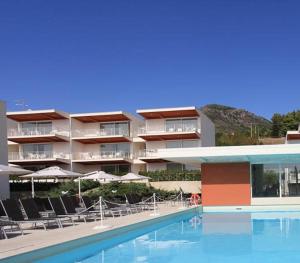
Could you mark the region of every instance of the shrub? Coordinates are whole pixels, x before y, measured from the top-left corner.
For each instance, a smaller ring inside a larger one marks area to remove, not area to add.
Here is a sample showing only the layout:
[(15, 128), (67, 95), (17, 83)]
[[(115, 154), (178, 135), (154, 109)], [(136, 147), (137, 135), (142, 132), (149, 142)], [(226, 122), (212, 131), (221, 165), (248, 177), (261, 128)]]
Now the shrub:
[(201, 175), (200, 170), (186, 171), (178, 171), (166, 170), (162, 170), (160, 171), (156, 171), (140, 172), (141, 175), (147, 176), (151, 178), (151, 181), (155, 182), (156, 181), (197, 181), (201, 180)]

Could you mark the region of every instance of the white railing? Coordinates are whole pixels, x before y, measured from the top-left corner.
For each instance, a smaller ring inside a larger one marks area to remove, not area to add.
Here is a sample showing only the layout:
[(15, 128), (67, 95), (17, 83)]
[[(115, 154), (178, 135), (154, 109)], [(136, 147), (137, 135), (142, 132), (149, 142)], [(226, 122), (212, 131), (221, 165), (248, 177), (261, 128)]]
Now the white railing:
[(29, 128), (13, 129), (9, 129), (8, 132), (8, 136), (12, 136), (10, 137), (17, 136), (29, 136), (48, 135), (58, 135), (69, 136), (69, 132), (68, 131), (53, 127), (54, 128), (46, 128), (40, 127), (42, 128)]
[(90, 152), (78, 152), (73, 154), (73, 158), (76, 160), (92, 160), (111, 159), (130, 159), (132, 155), (131, 154), (130, 152), (114, 151), (106, 151), (98, 153)]
[(139, 157), (157, 157), (158, 155), (157, 150), (155, 149), (147, 149), (139, 151), (138, 156)]
[(94, 136), (99, 137), (104, 136), (102, 137), (109, 136), (118, 136), (120, 135), (125, 136), (129, 136), (129, 130), (127, 129), (117, 129), (111, 128), (113, 129), (78, 129), (72, 132), (73, 137), (90, 137)]
[(155, 130), (150, 129), (146, 129), (146, 127), (140, 127), (138, 131), (139, 134), (148, 134), (165, 133), (169, 133), (192, 132), (196, 132), (200, 133), (200, 129), (197, 128), (197, 127), (189, 125), (175, 125), (169, 126), (168, 124), (168, 127), (163, 127), (165, 128)]
[(9, 152), (8, 156), (9, 160), (32, 160), (49, 159), (53, 159), (57, 158), (64, 159), (69, 159), (69, 154), (65, 153), (54, 152), (50, 151), (45, 151), (47, 152)]

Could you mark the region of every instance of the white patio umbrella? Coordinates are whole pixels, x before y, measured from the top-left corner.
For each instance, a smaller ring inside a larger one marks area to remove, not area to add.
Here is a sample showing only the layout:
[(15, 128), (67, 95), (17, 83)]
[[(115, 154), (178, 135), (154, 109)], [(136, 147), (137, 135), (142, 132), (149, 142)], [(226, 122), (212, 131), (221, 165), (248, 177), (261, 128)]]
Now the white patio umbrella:
[(103, 183), (115, 181), (121, 181), (121, 178), (118, 176), (114, 176), (116, 175), (109, 174), (103, 171), (96, 171), (86, 174), (86, 176), (80, 178), (80, 180), (97, 180), (101, 183)]
[[(82, 175), (82, 174), (66, 170), (63, 169), (57, 166), (52, 166), (27, 175), (21, 176), (23, 178), (31, 178), (32, 186), (32, 196), (34, 199), (34, 179), (60, 179), (73, 178), (77, 178), (84, 175)], [(81, 194), (80, 191), (80, 182), (79, 185), (79, 195)]]
[(131, 181), (144, 180), (148, 180), (152, 178), (144, 176), (138, 174), (132, 173), (127, 173), (126, 175), (122, 176), (121, 175), (121, 180), (124, 181)]
[(27, 170), (15, 167), (4, 165), (0, 165), (0, 175), (22, 175), (32, 173), (32, 171)]

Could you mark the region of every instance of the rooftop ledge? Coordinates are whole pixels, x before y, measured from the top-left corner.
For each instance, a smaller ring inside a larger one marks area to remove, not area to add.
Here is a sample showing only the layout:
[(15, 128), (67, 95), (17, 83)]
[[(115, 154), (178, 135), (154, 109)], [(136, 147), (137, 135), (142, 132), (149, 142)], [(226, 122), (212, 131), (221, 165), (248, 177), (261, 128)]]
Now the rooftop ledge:
[(255, 164), (274, 163), (300, 163), (300, 144), (283, 144), (281, 145), (268, 145), (234, 146), (206, 147), (187, 148), (161, 149), (157, 149), (157, 157), (167, 160), (175, 162), (199, 164), (204, 163), (217, 163), (240, 162), (249, 162)]

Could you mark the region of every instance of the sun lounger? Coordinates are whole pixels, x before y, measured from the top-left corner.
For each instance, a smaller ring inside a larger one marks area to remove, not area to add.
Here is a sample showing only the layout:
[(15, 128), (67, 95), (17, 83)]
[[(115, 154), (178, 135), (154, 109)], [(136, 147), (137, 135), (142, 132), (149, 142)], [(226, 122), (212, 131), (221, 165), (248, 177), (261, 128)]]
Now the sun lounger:
[(63, 227), (63, 226), (62, 222), (67, 220), (68, 219), (67, 217), (65, 218), (58, 217), (52, 212), (53, 213), (49, 215), (43, 214), (40, 213), (34, 199), (30, 198), (26, 199), (19, 200), (22, 208), (23, 208), (25, 214), (28, 219), (40, 219), (52, 221), (52, 220), (56, 220), (56, 221), (59, 226), (59, 227)]
[(74, 221), (82, 221), (82, 219), (85, 223), (88, 216), (89, 215), (75, 213), (71, 214), (66, 211), (64, 206), (60, 198), (50, 198), (50, 197), (48, 198), (52, 208), (56, 215), (56, 216), (61, 217), (67, 217), (71, 219), (74, 225)]
[(17, 201), (13, 199), (8, 199), (0, 201), (3, 208), (8, 218), (12, 221), (20, 224), (25, 223), (32, 223), (34, 226), (41, 225), (46, 231), (47, 229), (46, 225), (50, 225), (51, 223), (55, 223), (59, 227), (61, 227), (60, 223), (54, 218), (55, 219), (50, 219), (46, 218), (46, 219), (40, 217), (38, 218), (27, 218), (29, 219), (24, 218), (24, 217)]
[(19, 231), (23, 236), (23, 231), (19, 225), (19, 224), (8, 220), (4, 220), (0, 219), (0, 237), (1, 235), (6, 239), (8, 238), (7, 233), (8, 233), (15, 231)]
[[(100, 215), (99, 207), (98, 210), (97, 208), (96, 210), (90, 197), (86, 196), (81, 196), (82, 200), (83, 203), (86, 209), (92, 213), (96, 213), (96, 214)], [(103, 209), (103, 214), (106, 216), (110, 216), (114, 217), (117, 216), (121, 216), (122, 214), (118, 211), (109, 209), (109, 208), (104, 206)]]

